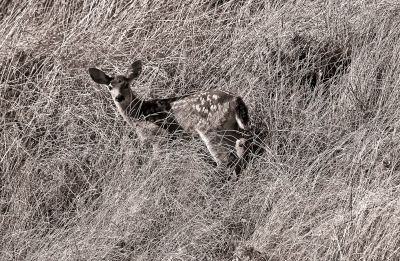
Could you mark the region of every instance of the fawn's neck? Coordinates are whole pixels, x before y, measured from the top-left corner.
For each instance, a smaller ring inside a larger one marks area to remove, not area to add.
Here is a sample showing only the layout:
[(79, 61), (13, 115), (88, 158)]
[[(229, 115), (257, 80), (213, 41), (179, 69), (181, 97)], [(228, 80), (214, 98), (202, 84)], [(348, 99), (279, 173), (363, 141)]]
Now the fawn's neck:
[(128, 101), (126, 104), (122, 103), (117, 103), (117, 108), (119, 112), (126, 122), (136, 129), (146, 123), (144, 122), (150, 122), (164, 129), (173, 134), (183, 131), (182, 127), (177, 123), (175, 119), (171, 113), (171, 103), (179, 99), (178, 97), (173, 98), (148, 100), (143, 100), (134, 96), (130, 103)]
[(119, 102), (114, 101), (118, 111), (127, 123), (132, 123), (132, 120), (139, 119), (140, 115), (139, 109), (143, 101), (137, 97), (132, 93), (130, 93), (130, 96), (125, 98), (126, 100)]

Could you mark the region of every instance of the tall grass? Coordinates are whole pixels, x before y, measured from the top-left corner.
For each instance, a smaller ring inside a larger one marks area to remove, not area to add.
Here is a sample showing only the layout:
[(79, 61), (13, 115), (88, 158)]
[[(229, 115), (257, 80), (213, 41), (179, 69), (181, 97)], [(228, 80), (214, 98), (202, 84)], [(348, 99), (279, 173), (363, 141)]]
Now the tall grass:
[[(26, 1), (2, 1), (0, 8), (0, 171), (0, 260), (372, 260), (400, 260), (400, 146), (399, 129), (400, 117), (400, 30), (400, 5), (395, 1), (309, 1), (231, 1), (215, 0), (155, 1), (99, 0), (93, 1), (30, 0)], [(266, 153), (253, 158), (237, 182), (220, 183), (230, 170), (220, 173), (209, 163), (207, 150), (199, 140), (164, 142), (158, 155), (139, 145), (133, 132), (116, 112), (106, 89), (93, 83), (88, 76), (87, 67), (96, 66), (109, 72), (123, 73), (134, 59), (142, 59), (145, 65), (143, 73), (133, 88), (144, 98), (163, 97), (216, 88), (240, 94), (249, 106), (253, 124), (269, 133), (265, 139)]]

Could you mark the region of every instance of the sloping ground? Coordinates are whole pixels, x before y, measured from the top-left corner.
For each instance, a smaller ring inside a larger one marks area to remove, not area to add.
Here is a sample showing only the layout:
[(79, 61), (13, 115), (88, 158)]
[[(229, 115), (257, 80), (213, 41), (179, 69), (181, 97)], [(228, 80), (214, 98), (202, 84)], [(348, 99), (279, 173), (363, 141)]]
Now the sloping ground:
[[(0, 255), (2, 260), (400, 260), (400, 139), (399, 135), (400, 111), (400, 40), (400, 5), (395, 1), (220, 1), (139, 1), (113, 0), (79, 1), (44, 0), (40, 1), (2, 1), (0, 11), (0, 185)], [(169, 142), (158, 154), (139, 146), (133, 133), (116, 113), (106, 89), (93, 83), (87, 73), (87, 68), (93, 66), (123, 74), (132, 60), (140, 58), (145, 63), (144, 71), (134, 88), (143, 98), (162, 97), (215, 88), (240, 93), (249, 107), (254, 126), (268, 131), (263, 155), (254, 157), (238, 181), (221, 183), (230, 172), (218, 173), (210, 163), (204, 145), (197, 140)]]

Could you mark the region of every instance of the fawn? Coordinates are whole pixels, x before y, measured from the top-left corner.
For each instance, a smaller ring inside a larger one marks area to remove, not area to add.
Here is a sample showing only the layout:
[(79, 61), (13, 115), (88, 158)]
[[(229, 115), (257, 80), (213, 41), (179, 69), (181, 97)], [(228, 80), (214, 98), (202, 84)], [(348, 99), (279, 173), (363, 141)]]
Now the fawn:
[(132, 81), (138, 77), (142, 70), (142, 63), (139, 59), (130, 66), (130, 73), (126, 76), (122, 75), (110, 76), (96, 68), (89, 68), (89, 74), (96, 83), (108, 85), (112, 97), (118, 111), (127, 123), (135, 129), (140, 140), (145, 141), (149, 135), (155, 135), (161, 128), (173, 136), (186, 135), (198, 135), (204, 142), (211, 155), (218, 166), (232, 163), (232, 155), (234, 160), (239, 160), (244, 156), (246, 140), (251, 136), (248, 129), (249, 120), (248, 109), (241, 97), (224, 91), (212, 90), (181, 96), (161, 99), (143, 100), (130, 88)]

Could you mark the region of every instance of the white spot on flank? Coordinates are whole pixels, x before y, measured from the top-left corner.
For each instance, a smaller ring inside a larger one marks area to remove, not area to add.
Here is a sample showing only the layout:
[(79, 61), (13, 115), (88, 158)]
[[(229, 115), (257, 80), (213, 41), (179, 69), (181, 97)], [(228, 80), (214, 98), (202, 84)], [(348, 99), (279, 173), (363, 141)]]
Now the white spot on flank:
[(214, 94), (213, 96), (212, 94), (212, 98), (216, 100), (220, 97), (219, 96)]
[(196, 110), (200, 112), (201, 110), (201, 108), (199, 104), (196, 105)]
[(174, 102), (174, 104), (181, 105), (185, 105), (186, 103), (186, 101), (182, 100)]

